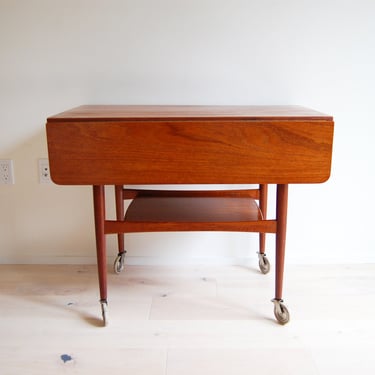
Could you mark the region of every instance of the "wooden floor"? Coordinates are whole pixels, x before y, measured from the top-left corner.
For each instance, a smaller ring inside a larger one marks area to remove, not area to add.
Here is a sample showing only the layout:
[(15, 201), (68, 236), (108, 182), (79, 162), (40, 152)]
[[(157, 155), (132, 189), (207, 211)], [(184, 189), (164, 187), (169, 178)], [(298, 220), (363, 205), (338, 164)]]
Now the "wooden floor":
[(254, 267), (150, 267), (130, 266), (119, 276), (109, 273), (109, 299), (110, 326), (102, 328), (95, 266), (0, 266), (0, 374), (59, 374), (200, 375), (207, 374), (224, 375), (275, 374), (281, 375), (338, 374), (375, 374), (374, 342), (375, 338), (375, 265), (331, 266), (290, 266), (286, 268), (284, 297), (291, 314), (291, 322), (285, 326), (277, 324), (273, 316), (273, 274), (261, 275), (254, 263)]

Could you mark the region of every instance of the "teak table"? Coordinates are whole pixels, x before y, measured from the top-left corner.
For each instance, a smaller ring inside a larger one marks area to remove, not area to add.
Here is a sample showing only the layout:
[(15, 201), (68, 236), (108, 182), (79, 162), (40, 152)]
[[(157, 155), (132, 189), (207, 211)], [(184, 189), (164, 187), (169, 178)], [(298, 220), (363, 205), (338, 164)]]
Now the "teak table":
[[(51, 177), (56, 184), (71, 185), (93, 185), (97, 256), (101, 306), (104, 325), (108, 323), (106, 253), (105, 234), (117, 234), (119, 250), (114, 265), (115, 272), (119, 273), (124, 267), (124, 233), (170, 231), (231, 231), (260, 233), (259, 266), (262, 273), (268, 273), (270, 266), (265, 254), (265, 233), (276, 234), (276, 250), (274, 313), (278, 322), (285, 325), (289, 320), (289, 313), (282, 299), (282, 293), (287, 215), (288, 183), (321, 183), (329, 178), (330, 173), (334, 123), (332, 117), (309, 109), (297, 106), (136, 106), (114, 105), (85, 105), (48, 118), (46, 127)], [(126, 185), (151, 185), (224, 184), (255, 184), (258, 188), (219, 190), (158, 190), (125, 188)], [(116, 220), (107, 220), (105, 214), (105, 185), (115, 185)], [(266, 218), (268, 184), (276, 184), (276, 216), (272, 219)], [(132, 200), (125, 214), (124, 202), (127, 198)]]

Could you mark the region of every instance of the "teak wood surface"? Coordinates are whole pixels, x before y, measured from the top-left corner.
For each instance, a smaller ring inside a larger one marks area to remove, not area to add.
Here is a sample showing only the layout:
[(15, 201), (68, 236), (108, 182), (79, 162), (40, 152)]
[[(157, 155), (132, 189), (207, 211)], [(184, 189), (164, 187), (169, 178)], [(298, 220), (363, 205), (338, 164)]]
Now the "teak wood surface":
[[(295, 106), (111, 106), (94, 105), (79, 107), (48, 118), (46, 128), (51, 174), (53, 181), (59, 184), (82, 185), (93, 185), (94, 207), (99, 282), (101, 303), (107, 303), (106, 246), (105, 235), (118, 233), (119, 254), (124, 254), (124, 233), (162, 231), (242, 231), (259, 233), (259, 254), (265, 255), (265, 233), (276, 233), (275, 303), (282, 301), (282, 293), (287, 219), (288, 183), (320, 183), (328, 179), (330, 174), (334, 123), (332, 117), (303, 107)], [(162, 184), (259, 184), (259, 188), (243, 190), (204, 191), (180, 191), (124, 189), (124, 185)], [(107, 220), (105, 214), (105, 185), (115, 185), (116, 220)], [(277, 184), (275, 219), (266, 219), (267, 203), (267, 184)], [(124, 199), (133, 199), (126, 212), (123, 203)]]
[(129, 106), (82, 106), (47, 119), (47, 132), (51, 174), (53, 181), (59, 184), (107, 185), (130, 184), (202, 184), (313, 183), (324, 182), (330, 175), (333, 123), (332, 117), (301, 107), (291, 106)]

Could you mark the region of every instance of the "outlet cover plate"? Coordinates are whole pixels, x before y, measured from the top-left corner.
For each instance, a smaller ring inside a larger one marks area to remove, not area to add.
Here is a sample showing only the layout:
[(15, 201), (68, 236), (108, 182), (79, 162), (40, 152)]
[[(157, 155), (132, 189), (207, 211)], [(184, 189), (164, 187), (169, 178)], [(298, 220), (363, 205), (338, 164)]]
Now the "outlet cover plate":
[(49, 160), (45, 158), (41, 158), (39, 160), (38, 158), (38, 163), (39, 183), (42, 184), (49, 184), (52, 182), (50, 174), (49, 161)]
[(11, 159), (1, 159), (0, 162), (0, 184), (10, 185), (15, 183), (14, 174), (13, 160)]

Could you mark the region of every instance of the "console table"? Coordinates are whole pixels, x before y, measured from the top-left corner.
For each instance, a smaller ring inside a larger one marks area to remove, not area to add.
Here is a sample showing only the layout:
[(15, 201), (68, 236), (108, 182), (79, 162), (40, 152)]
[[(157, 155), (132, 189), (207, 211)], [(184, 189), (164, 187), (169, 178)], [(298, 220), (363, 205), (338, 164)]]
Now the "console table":
[[(282, 299), (287, 213), (288, 183), (322, 183), (330, 176), (334, 122), (332, 117), (301, 106), (138, 106), (116, 105), (84, 105), (48, 118), (46, 127), (49, 159), (52, 181), (64, 185), (93, 185), (93, 191), (97, 258), (101, 307), (104, 325), (108, 323), (106, 250), (105, 235), (118, 234), (118, 254), (114, 264), (115, 273), (120, 273), (124, 267), (124, 233), (168, 231), (231, 231), (259, 233), (259, 265), (261, 273), (268, 273), (270, 266), (265, 254), (265, 233), (276, 234), (276, 249), (274, 315), (280, 324), (289, 322), (289, 312)], [(203, 184), (226, 185), (226, 190), (147, 190), (147, 185), (175, 185)], [(105, 185), (114, 185), (116, 201), (116, 218), (109, 220), (105, 214)], [(276, 213), (270, 220), (267, 216), (267, 184), (276, 184)], [(256, 184), (256, 189), (227, 189), (233, 184)], [(143, 185), (145, 189), (132, 189), (131, 185)], [(132, 200), (126, 211), (123, 202)]]

